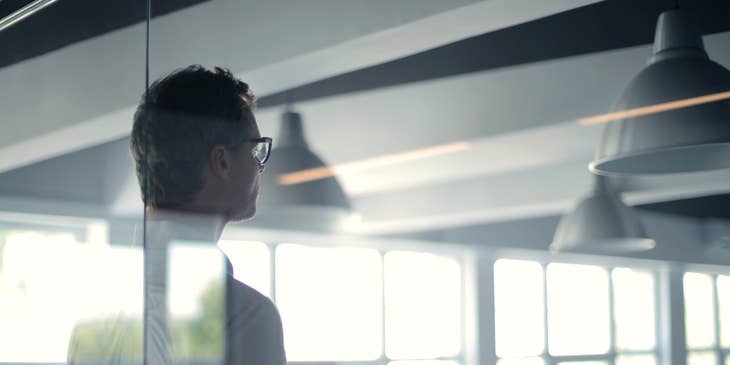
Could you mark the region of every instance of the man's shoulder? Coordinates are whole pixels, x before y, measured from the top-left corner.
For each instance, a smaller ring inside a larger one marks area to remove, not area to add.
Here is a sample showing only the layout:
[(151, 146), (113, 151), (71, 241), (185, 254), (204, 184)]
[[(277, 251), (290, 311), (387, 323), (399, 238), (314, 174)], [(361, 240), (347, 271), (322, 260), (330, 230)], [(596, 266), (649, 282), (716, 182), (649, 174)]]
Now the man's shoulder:
[(257, 290), (245, 283), (236, 279), (231, 276), (228, 276), (229, 285), (234, 295), (238, 296), (245, 300), (247, 303), (254, 304), (264, 305), (268, 306), (269, 305), (273, 306), (273, 303), (270, 298), (269, 298)]
[(228, 318), (227, 329), (230, 342), (237, 344), (230, 354), (234, 363), (257, 364), (286, 364), (286, 357), (283, 344), (283, 334), (281, 318), (277, 309), (272, 300), (246, 284), (229, 277), (229, 296), (230, 314)]
[(279, 314), (273, 301), (269, 298), (250, 286), (230, 276), (228, 278), (230, 290), (229, 295), (230, 295), (229, 302), (232, 307), (232, 315), (237, 319), (252, 319), (254, 316), (264, 320), (267, 318), (272, 320), (279, 321)]

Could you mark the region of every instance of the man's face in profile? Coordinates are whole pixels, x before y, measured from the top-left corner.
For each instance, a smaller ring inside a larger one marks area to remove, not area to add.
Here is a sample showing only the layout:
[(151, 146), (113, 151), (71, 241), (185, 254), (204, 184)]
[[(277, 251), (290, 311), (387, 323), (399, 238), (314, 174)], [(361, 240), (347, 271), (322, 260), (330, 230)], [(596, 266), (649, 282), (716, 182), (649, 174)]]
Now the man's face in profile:
[[(230, 150), (232, 158), (231, 175), (229, 185), (226, 189), (226, 199), (228, 202), (228, 219), (232, 221), (239, 221), (249, 219), (255, 215), (259, 188), (259, 178), (261, 171), (258, 163), (254, 157), (252, 151), (255, 143), (249, 142), (243, 142), (241, 145)], [(252, 112), (250, 115), (252, 121), (246, 129), (243, 138), (248, 139), (260, 138), (260, 132)]]

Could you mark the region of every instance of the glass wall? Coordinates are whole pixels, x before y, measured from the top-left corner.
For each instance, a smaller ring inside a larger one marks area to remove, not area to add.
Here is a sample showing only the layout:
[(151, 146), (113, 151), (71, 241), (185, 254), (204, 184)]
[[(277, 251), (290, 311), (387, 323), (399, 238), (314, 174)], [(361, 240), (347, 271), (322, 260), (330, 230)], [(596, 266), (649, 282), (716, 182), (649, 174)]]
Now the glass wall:
[(537, 2), (522, 0), (307, 0), (149, 0), (98, 3), (90, 0), (0, 0), (0, 364), (113, 364), (576, 365), (730, 364), (730, 209), (730, 126), (730, 4), (707, 0), (679, 1), (584, 0)]
[[(140, 2), (99, 5), (82, 1), (20, 1), (0, 2), (0, 107), (3, 111), (0, 122), (0, 363), (20, 364), (99, 363), (108, 355), (102, 350), (116, 343), (125, 350), (117, 354), (119, 360), (138, 364), (142, 354), (143, 272), (143, 251), (134, 242), (134, 226), (142, 221), (140, 200), (126, 141), (135, 104), (144, 91), (145, 43), (145, 5)], [(125, 202), (120, 197), (125, 194), (136, 197)]]

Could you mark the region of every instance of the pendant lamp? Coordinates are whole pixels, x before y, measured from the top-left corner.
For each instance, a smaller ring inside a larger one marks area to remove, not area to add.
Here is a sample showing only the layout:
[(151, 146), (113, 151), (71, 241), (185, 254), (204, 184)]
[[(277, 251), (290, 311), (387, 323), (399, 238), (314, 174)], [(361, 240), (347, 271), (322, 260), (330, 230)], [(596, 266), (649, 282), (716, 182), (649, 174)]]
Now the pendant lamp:
[(564, 251), (603, 254), (617, 254), (649, 250), (655, 247), (655, 241), (647, 236), (637, 214), (629, 207), (623, 203), (617, 193), (613, 191), (605, 177), (596, 175), (594, 180), (595, 184), (592, 193), (578, 202), (575, 208), (563, 217), (557, 228), (552, 245), (550, 247), (551, 251)]
[[(643, 115), (609, 122), (606, 126), (594, 160), (588, 167), (592, 172), (605, 175), (629, 175), (683, 173), (726, 168), (730, 167), (730, 100), (725, 98), (717, 101)], [(709, 59), (704, 47), (700, 31), (689, 15), (677, 9), (664, 12), (660, 15), (656, 29), (653, 53), (646, 67), (633, 78), (613, 107), (613, 111), (622, 111), (655, 106), (659, 104), (730, 92), (730, 71)]]
[(274, 140), (274, 147), (261, 179), (258, 212), (251, 222), (255, 225), (270, 228), (324, 232), (334, 232), (345, 231), (358, 217), (353, 214), (350, 202), (335, 175), (324, 178), (293, 184), (285, 185), (278, 179), (284, 174), (326, 167), (325, 163), (309, 147), (305, 139), (301, 114), (288, 110), (282, 114), (280, 133)]

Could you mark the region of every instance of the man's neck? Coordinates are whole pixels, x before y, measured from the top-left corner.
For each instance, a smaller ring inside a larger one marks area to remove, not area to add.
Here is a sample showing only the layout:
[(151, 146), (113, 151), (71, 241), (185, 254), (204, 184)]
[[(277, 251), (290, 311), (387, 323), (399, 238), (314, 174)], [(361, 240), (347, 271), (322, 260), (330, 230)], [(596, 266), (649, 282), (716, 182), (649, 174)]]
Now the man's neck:
[(163, 209), (148, 207), (147, 214), (148, 220), (155, 221), (168, 221), (186, 228), (195, 233), (195, 237), (189, 237), (198, 239), (213, 240), (213, 243), (217, 243), (227, 222), (225, 218), (221, 215), (211, 214), (204, 214), (183, 210), (179, 210)]

